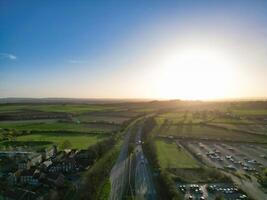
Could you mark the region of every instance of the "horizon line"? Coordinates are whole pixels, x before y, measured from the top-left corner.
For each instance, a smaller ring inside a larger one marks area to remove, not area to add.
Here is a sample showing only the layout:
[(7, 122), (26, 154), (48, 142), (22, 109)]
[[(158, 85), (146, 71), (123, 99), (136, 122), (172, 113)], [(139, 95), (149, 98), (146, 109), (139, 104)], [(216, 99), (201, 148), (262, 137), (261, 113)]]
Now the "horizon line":
[(16, 100), (14, 99), (20, 100), (18, 99), (25, 100), (31, 100), (29, 99), (36, 100), (58, 100), (62, 99), (63, 100), (93, 100), (98, 101), (96, 100), (102, 101), (100, 100), (110, 101), (114, 100), (119, 101), (119, 100), (128, 101), (204, 101), (208, 102), (217, 101), (266, 101), (267, 99), (267, 97), (237, 97), (221, 98), (201, 99), (193, 99), (173, 98), (143, 98), (135, 97), (137, 98), (117, 97), (70, 97), (0, 97), (0, 100), (6, 100), (11, 99)]

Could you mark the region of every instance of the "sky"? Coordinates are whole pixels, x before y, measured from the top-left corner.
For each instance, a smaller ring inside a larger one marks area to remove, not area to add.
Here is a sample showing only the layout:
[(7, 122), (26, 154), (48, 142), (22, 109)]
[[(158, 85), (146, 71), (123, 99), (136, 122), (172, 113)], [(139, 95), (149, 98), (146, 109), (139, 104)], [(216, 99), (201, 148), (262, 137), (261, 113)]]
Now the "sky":
[(228, 1), (204, 0), (200, 1), (188, 0), (138, 0), (130, 1), (120, 0), (116, 1), (108, 0), (91, 1), (75, 0), (42, 1), (38, 0), (0, 0), (0, 97), (59, 97), (82, 98), (140, 98), (163, 99), (215, 99), (238, 98), (267, 98), (267, 1), (261, 0), (242, 0)]

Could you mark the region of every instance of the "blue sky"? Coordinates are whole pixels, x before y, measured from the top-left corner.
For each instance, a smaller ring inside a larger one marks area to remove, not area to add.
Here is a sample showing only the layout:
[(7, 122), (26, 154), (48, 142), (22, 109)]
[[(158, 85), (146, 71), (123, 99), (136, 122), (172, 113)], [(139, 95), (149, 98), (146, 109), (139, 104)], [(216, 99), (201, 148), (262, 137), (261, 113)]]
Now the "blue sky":
[[(139, 98), (184, 98), (191, 97), (171, 88), (172, 95), (164, 96), (163, 88), (157, 85), (164, 85), (168, 76), (162, 79), (160, 74), (169, 69), (162, 68), (158, 69), (157, 63), (161, 63), (165, 54), (172, 54), (168, 49), (177, 49), (194, 44), (202, 43), (199, 48), (205, 48), (214, 44), (213, 51), (223, 48), (225, 52), (231, 52), (240, 66), (236, 74), (244, 73), (239, 78), (238, 86), (231, 91), (213, 97), (267, 97), (267, 93), (264, 89), (266, 71), (267, 21), (267, 2), (258, 0), (254, 1), (205, 1), (167, 0), (163, 1), (151, 0), (143, 1), (139, 0), (131, 1), (48, 1), (15, 1), (0, 0), (0, 97), (78, 97)], [(214, 90), (205, 90), (207, 94)], [(160, 71), (156, 76), (153, 71)], [(171, 85), (180, 83), (174, 81)], [(213, 98), (212, 94), (206, 97)], [(165, 87), (171, 87), (165, 83)]]

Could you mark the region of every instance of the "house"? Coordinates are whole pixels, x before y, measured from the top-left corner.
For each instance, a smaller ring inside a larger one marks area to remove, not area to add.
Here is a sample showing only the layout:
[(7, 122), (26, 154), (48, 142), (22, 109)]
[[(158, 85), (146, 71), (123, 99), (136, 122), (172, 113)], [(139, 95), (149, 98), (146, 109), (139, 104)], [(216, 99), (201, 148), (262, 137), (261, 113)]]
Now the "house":
[(77, 149), (73, 149), (69, 150), (66, 150), (68, 151), (64, 150), (65, 154), (68, 158), (74, 158), (76, 155), (78, 151)]
[(17, 175), (14, 171), (14, 173), (12, 172), (11, 171), (8, 175), (7, 179), (8, 183), (12, 185), (16, 184), (18, 180)]
[(35, 155), (30, 158), (31, 166), (36, 166), (40, 164), (43, 160), (43, 155), (39, 154), (38, 154), (36, 155)]
[(48, 169), (51, 164), (52, 166), (52, 161), (50, 160), (46, 160), (48, 161), (44, 161), (40, 166), (41, 169), (47, 170)]
[(57, 154), (57, 146), (55, 145), (53, 145), (51, 149), (46, 150), (46, 159), (55, 158)]
[(24, 170), (20, 172), (20, 183), (22, 184), (37, 185), (39, 184), (38, 178), (34, 176), (35, 169), (31, 169), (27, 170)]
[(79, 150), (76, 154), (75, 156), (76, 158), (85, 159), (89, 159), (89, 154), (88, 150)]
[(3, 200), (13, 200), (20, 199), (20, 198), (23, 194), (24, 192), (23, 191), (19, 191), (15, 189), (11, 188), (13, 189), (10, 188), (9, 190), (1, 191), (0, 195), (0, 199)]
[(30, 169), (32, 165), (31, 161), (29, 160), (25, 161), (20, 161), (18, 164), (18, 169), (21, 170), (26, 169)]
[(48, 182), (53, 184), (58, 187), (60, 187), (64, 185), (65, 179), (64, 175), (61, 173), (48, 173), (46, 177), (46, 178)]
[(27, 162), (26, 161), (22, 161), (18, 163), (18, 169), (20, 170), (27, 169)]
[(66, 158), (68, 159), (64, 159), (60, 161), (57, 161), (53, 162), (53, 164), (49, 166), (48, 171), (48, 172), (53, 173), (57, 173), (61, 172), (64, 173), (68, 173), (76, 171), (76, 163), (74, 159)]

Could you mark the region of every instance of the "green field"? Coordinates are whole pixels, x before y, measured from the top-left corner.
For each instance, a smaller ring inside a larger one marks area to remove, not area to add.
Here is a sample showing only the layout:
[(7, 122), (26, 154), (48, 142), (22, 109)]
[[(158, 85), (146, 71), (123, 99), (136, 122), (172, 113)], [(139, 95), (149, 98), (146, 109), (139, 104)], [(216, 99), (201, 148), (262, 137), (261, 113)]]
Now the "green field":
[(156, 140), (157, 155), (158, 157), (159, 163), (162, 168), (188, 168), (186, 169), (198, 168), (199, 166), (196, 160), (189, 155), (189, 153), (188, 153), (182, 149), (179, 149), (175, 143), (173, 141), (172, 143), (166, 142), (162, 140)]
[(232, 130), (228, 130), (220, 128), (212, 127), (204, 125), (166, 125), (168, 126), (164, 126), (160, 129), (159, 136), (172, 136), (182, 138), (205, 139), (227, 140), (230, 141), (237, 141), (252, 142), (267, 143), (267, 137), (265, 136), (259, 135), (255, 135)]
[(3, 104), (5, 105), (0, 105), (0, 112), (8, 112), (12, 111), (13, 112), (23, 110), (31, 110), (47, 112), (59, 112), (74, 113), (76, 114), (88, 112), (99, 111), (118, 111), (123, 110), (119, 107), (109, 105), (93, 104), (56, 104), (50, 105), (51, 104), (44, 105), (42, 104), (16, 105), (11, 104), (7, 105)]
[(30, 130), (33, 131), (65, 131), (80, 132), (84, 132), (89, 133), (87, 132), (96, 133), (100, 133), (109, 132), (113, 131), (117, 129), (117, 126), (110, 124), (82, 124), (76, 123), (60, 122), (56, 122), (53, 120), (46, 120), (48, 121), (42, 120), (44, 121), (37, 120), (37, 122), (33, 121), (35, 120), (29, 120), (27, 121), (20, 121), (0, 122), (0, 128), (7, 129), (14, 129), (20, 131), (26, 130), (26, 131)]
[(267, 125), (263, 124), (258, 124), (252, 123), (248, 124), (230, 123), (210, 123), (208, 124), (213, 125), (217, 127), (221, 127), (226, 129), (235, 130), (246, 132), (257, 134), (267, 135)]
[(95, 144), (100, 141), (107, 137), (103, 136), (97, 135), (84, 134), (80, 134), (60, 133), (42, 133), (38, 134), (33, 134), (16, 137), (14, 141), (8, 141), (2, 142), (0, 143), (0, 147), (9, 146), (23, 146), (27, 148), (36, 147), (47, 147), (53, 145), (51, 144), (56, 144), (59, 148), (60, 149), (64, 141), (67, 140), (71, 143), (71, 148), (84, 149), (91, 145)]
[(130, 119), (130, 118), (119, 116), (114, 115), (112, 116), (96, 115), (81, 115), (76, 118), (82, 122), (103, 122), (119, 124), (123, 123), (125, 121)]
[(263, 109), (234, 109), (230, 111), (237, 115), (244, 116), (252, 116), (265, 115), (267, 118), (267, 109), (265, 108), (261, 108)]
[(205, 112), (200, 113), (194, 112), (188, 112), (182, 111), (180, 112), (172, 112), (161, 114), (156, 118), (160, 119), (164, 121), (165, 120), (172, 124), (198, 124), (202, 122), (208, 121), (213, 119), (213, 115), (210, 114)]

